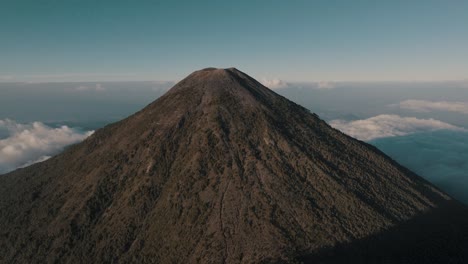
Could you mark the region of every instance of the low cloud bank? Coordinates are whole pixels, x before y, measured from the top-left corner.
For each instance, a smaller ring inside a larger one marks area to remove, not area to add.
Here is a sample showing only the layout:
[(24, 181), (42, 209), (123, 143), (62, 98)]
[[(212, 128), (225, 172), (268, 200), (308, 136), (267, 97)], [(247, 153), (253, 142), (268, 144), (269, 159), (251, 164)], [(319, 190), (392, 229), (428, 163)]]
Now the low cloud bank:
[(414, 111), (419, 112), (443, 111), (451, 112), (455, 112), (464, 114), (468, 114), (468, 102), (441, 101), (437, 101), (415, 100), (406, 100), (399, 103), (398, 105), (400, 108)]
[(105, 87), (101, 86), (103, 85), (99, 83), (94, 84), (96, 85), (91, 86), (81, 85), (77, 87), (76, 87), (72, 90), (81, 92), (83, 91), (87, 91), (102, 92), (106, 90)]
[(261, 83), (265, 86), (271, 89), (278, 89), (285, 88), (289, 87), (289, 83), (286, 82), (282, 80), (278, 79), (265, 79), (265, 78), (261, 80)]
[(377, 116), (362, 120), (347, 121), (343, 120), (334, 120), (330, 122), (330, 125), (351, 136), (361, 140), (368, 141), (379, 138), (402, 136), (419, 132), (442, 130), (465, 131), (465, 129), (434, 119), (420, 119), (413, 117), (403, 117), (396, 115), (379, 115)]
[(18, 168), (28, 166), (37, 162), (43, 161), (60, 152), (65, 146), (79, 142), (91, 135), (95, 131), (81, 131), (67, 126), (63, 126), (56, 128), (50, 127), (40, 122), (35, 122), (28, 124), (21, 124), (9, 119), (0, 120), (0, 175)]
[(336, 88), (336, 83), (332, 82), (325, 81), (322, 81), (314, 83), (315, 84), (315, 88), (318, 89), (332, 89)]
[(292, 83), (279, 79), (269, 79), (263, 78), (261, 81), (262, 84), (267, 87), (271, 89), (275, 89), (296, 88), (301, 88), (310, 89), (323, 90), (332, 89), (336, 88), (336, 82), (324, 81), (313, 82), (301, 83)]

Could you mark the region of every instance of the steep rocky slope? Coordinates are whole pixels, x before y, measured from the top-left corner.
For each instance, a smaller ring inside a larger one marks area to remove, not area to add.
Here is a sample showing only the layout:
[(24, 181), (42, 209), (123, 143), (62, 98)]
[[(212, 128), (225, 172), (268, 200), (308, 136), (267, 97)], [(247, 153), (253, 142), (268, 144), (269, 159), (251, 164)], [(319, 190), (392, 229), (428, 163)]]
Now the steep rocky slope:
[[(66, 263), (242, 263), (316, 261), (341, 261), (334, 258), (341, 254), (367, 260), (387, 260), (399, 255), (398, 261), (410, 255), (398, 245), (406, 237), (420, 237), (436, 226), (447, 225), (451, 220), (424, 216), (444, 208), (449, 208), (443, 216), (456, 216), (461, 220), (447, 228), (460, 235), (457, 245), (464, 243), (466, 209), (418, 176), (393, 161), (374, 147), (349, 137), (334, 129), (304, 108), (278, 95), (237, 69), (220, 69), (208, 68), (191, 74), (156, 101), (126, 119), (102, 128), (82, 143), (69, 147), (65, 152), (44, 162), (0, 176), (0, 261), (4, 263), (16, 262), (33, 263), (53, 262)], [(376, 248), (369, 252), (366, 247), (374, 243), (362, 242), (374, 237), (386, 248), (389, 240), (396, 247), (391, 256)], [(386, 239), (389, 233), (419, 218), (424, 220)], [(440, 245), (453, 238), (448, 232), (448, 238), (422, 237), (420, 241), (433, 240)], [(462, 259), (463, 249), (450, 254)], [(406, 244), (408, 248), (420, 242)]]

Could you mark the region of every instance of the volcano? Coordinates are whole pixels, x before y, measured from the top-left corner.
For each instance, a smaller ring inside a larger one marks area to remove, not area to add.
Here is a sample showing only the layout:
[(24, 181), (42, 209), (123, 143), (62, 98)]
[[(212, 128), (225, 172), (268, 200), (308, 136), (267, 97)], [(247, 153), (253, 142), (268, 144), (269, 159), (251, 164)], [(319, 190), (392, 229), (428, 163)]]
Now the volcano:
[(234, 68), (224, 69), (207, 68), (193, 73), (178, 83), (163, 96), (128, 118), (100, 129), (81, 143), (69, 147), (62, 153), (43, 162), (0, 176), (0, 262), (5, 263), (314, 263), (379, 263), (428, 263), (432, 262), (453, 263), (467, 261), (468, 213), (465, 207), (417, 175), (398, 164), (374, 147), (350, 137), (331, 127), (316, 115), (270, 90), (246, 74)]

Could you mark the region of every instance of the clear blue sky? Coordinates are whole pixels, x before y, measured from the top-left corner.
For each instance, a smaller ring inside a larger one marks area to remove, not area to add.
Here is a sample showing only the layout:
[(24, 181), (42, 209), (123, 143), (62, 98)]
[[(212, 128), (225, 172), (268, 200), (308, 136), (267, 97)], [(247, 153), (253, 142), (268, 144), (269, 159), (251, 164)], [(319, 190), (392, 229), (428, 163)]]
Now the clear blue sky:
[(133, 80), (178, 80), (194, 70), (210, 66), (219, 67), (235, 66), (258, 78), (277, 78), (293, 81), (340, 80), (449, 80), (468, 78), (468, 1), (415, 0), (369, 1), (273, 1), (220, 1), (173, 1), (37, 0), (0, 0), (0, 81), (42, 81)]

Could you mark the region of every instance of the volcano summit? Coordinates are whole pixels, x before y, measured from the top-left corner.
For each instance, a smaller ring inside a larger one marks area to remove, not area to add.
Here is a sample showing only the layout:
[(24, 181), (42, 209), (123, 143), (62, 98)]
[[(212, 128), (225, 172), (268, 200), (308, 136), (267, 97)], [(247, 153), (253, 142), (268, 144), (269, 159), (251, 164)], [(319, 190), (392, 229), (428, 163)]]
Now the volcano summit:
[(340, 261), (351, 262), (412, 262), (430, 263), (426, 260), (456, 262), (466, 260), (467, 233), (467, 209), (409, 170), (399, 165), (374, 147), (350, 137), (334, 129), (306, 109), (275, 93), (236, 68), (223, 69), (207, 68), (191, 74), (158, 99), (130, 117), (100, 129), (88, 138), (47, 161), (0, 176), (0, 261), (4, 263), (130, 263), (287, 263)]

